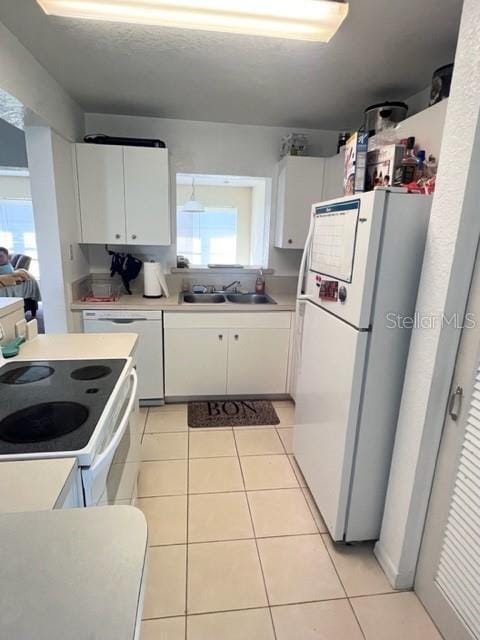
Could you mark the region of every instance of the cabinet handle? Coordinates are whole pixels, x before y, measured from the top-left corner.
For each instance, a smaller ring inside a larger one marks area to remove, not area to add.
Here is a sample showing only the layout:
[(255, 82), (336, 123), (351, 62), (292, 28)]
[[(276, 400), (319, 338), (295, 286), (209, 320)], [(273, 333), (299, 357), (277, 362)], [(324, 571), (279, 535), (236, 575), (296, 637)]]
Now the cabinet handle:
[(120, 234), (116, 234), (115, 237), (116, 239), (120, 239), (121, 237), (121, 235)]
[(236, 334), (235, 333), (234, 338), (237, 342), (239, 340), (239, 336), (240, 335)]
[(132, 235), (132, 239), (134, 239), (134, 241), (137, 237), (137, 235), (133, 234)]
[(224, 335), (220, 334), (219, 333), (218, 338), (221, 342), (223, 340), (223, 336)]
[(294, 241), (290, 238), (289, 240), (288, 238), (288, 244), (292, 244), (293, 242)]

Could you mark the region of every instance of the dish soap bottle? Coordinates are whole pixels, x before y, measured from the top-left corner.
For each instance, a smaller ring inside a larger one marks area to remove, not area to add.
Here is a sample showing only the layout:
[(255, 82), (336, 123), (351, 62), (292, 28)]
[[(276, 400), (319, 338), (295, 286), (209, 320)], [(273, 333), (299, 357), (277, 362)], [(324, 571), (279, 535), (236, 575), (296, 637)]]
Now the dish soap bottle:
[(263, 270), (260, 270), (259, 275), (256, 280), (255, 289), (255, 293), (258, 294), (265, 294), (265, 279), (263, 274)]

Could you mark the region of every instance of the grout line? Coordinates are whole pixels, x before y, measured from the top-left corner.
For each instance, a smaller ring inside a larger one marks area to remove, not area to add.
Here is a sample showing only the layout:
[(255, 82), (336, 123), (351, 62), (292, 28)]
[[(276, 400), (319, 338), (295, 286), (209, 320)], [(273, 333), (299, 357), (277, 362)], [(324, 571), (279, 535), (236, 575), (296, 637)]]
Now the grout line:
[(320, 534), (321, 539), (323, 544), (325, 548), (341, 585), (346, 595), (348, 602), (348, 604), (356, 621), (361, 633), (364, 638), (366, 638), (364, 631), (357, 616), (353, 606), (348, 595), (347, 590), (335, 563), (333, 557), (330, 552), (328, 547), (323, 538), (323, 535), (329, 535), (328, 533), (326, 534)]
[[(153, 548), (171, 546), (184, 546), (185, 544), (196, 545), (214, 544), (232, 542), (240, 542), (250, 540), (266, 540), (274, 538), (287, 538), (310, 537), (321, 535), (316, 532), (311, 533), (283, 534), (276, 534), (265, 536), (249, 536), (241, 538), (230, 538), (210, 540), (201, 540), (185, 542), (169, 542), (161, 544), (150, 544), (149, 547)], [(374, 594), (366, 594), (366, 596), (354, 596), (357, 597), (366, 597), (370, 595), (383, 595), (383, 593), (376, 593)], [(348, 595), (344, 597), (349, 597)]]
[(277, 640), (277, 636), (276, 632), (272, 613), (270, 605), (270, 599), (267, 587), (264, 570), (261, 559), (255, 527), (254, 521), (251, 510), (242, 465), (240, 459), (235, 433), (234, 431), (234, 440), (237, 453), (239, 460), (239, 464), (240, 468), (249, 512), (252, 528), (253, 533), (255, 537), (255, 546), (262, 576), (263, 583), (270, 617), (274, 639)]
[[(190, 492), (190, 495), (213, 495), (218, 494), (241, 493), (245, 491), (244, 489), (237, 489), (233, 490), (225, 490), (205, 492), (206, 491), (198, 492)], [(303, 489), (297, 486), (293, 487), (288, 487), (263, 488), (259, 489), (251, 489), (245, 490), (247, 493), (258, 492), (279, 491)], [(184, 496), (188, 493), (169, 493), (167, 494), (158, 494), (145, 496), (143, 495), (138, 495), (137, 498), (140, 499), (156, 498), (167, 497), (175, 497)], [(326, 533), (325, 531), (322, 531), (321, 534)]]
[(185, 586), (185, 640), (187, 640), (188, 627), (187, 623), (188, 601), (188, 573), (189, 551), (189, 505), (190, 499), (189, 484), (190, 442), (190, 438), (188, 434), (187, 439), (187, 480), (186, 478), (187, 485), (186, 526), (186, 563)]
[[(319, 603), (328, 602), (341, 602), (349, 599), (347, 598), (328, 598), (321, 600), (312, 600), (287, 602), (276, 604), (272, 604), (268, 606), (259, 606), (245, 607), (238, 609), (226, 609), (212, 610), (192, 613), (187, 615), (186, 617), (193, 617), (224, 613), (236, 613), (242, 611), (250, 611), (281, 608), (285, 607)], [(174, 618), (181, 618), (186, 616), (176, 614), (174, 615), (169, 615), (150, 618), (143, 618), (144, 621), (169, 619)]]

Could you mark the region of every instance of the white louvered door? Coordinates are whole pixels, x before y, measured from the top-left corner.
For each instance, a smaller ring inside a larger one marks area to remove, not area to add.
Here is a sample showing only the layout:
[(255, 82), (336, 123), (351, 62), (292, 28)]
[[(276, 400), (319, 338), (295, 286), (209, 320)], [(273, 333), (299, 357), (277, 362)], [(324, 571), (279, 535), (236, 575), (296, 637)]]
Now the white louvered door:
[(463, 329), (452, 387), (452, 394), (459, 388), (463, 390), (462, 396), (457, 394), (446, 418), (424, 534), (415, 585), (415, 590), (446, 640), (480, 640), (480, 269), (477, 256), (477, 267), (473, 279), (466, 318), (466, 322), (474, 321), (475, 326)]

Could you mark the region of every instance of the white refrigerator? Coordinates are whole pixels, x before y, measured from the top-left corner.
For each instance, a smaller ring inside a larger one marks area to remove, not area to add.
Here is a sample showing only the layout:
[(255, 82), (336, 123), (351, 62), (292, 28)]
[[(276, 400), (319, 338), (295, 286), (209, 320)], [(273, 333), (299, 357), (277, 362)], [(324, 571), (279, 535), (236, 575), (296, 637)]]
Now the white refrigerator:
[(302, 261), (297, 298), (297, 349), (296, 408), (293, 449), (295, 457), (334, 541), (376, 540), (379, 535), (418, 286), (432, 197), (390, 191), (383, 189), (313, 205), (310, 229)]

